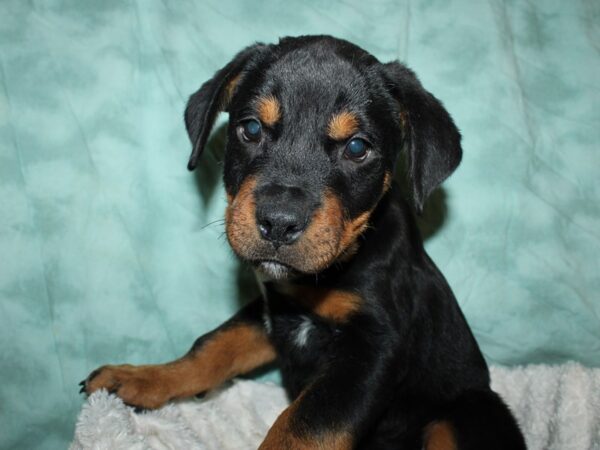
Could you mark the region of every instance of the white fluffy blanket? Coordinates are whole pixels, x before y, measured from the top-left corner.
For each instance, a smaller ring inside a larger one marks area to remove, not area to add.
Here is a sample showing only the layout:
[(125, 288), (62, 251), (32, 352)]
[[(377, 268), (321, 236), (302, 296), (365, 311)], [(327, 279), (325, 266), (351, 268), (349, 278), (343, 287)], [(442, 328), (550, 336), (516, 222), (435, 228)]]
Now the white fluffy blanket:
[[(84, 406), (78, 418), (74, 440), (69, 450), (134, 449), (246, 450), (257, 448), (267, 430), (287, 403), (284, 392), (279, 386), (251, 381), (237, 380), (230, 386), (213, 393), (202, 400), (188, 400), (167, 405), (159, 410), (137, 414), (114, 396), (102, 391), (93, 394)], [(600, 369), (590, 369), (572, 363), (560, 366), (537, 365), (511, 369), (498, 367), (491, 368), (493, 388), (502, 395), (515, 414), (525, 434), (529, 450), (571, 450), (600, 449)]]

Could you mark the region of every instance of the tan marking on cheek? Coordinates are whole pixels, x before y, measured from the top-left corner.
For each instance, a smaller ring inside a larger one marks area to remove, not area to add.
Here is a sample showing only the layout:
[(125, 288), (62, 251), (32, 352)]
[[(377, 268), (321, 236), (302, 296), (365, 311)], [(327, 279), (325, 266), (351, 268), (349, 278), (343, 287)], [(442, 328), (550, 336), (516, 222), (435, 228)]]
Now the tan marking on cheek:
[(324, 269), (331, 264), (338, 254), (338, 248), (339, 240), (343, 225), (343, 212), (338, 198), (332, 193), (328, 191), (324, 195), (320, 206), (314, 213), (309, 226), (303, 234), (296, 247), (296, 252), (299, 256), (295, 262), (298, 269), (310, 273), (314, 273)]
[(327, 191), (323, 198), (321, 207), (315, 213), (308, 228), (303, 235), (296, 248), (298, 254), (303, 256), (295, 261), (297, 269), (305, 272), (313, 273), (323, 270), (339, 258), (349, 259), (357, 249), (356, 239), (367, 229), (370, 216), (372, 211), (368, 211), (351, 220), (346, 221), (340, 199), (331, 191)]
[(342, 141), (347, 139), (357, 132), (359, 128), (359, 121), (355, 114), (347, 111), (343, 111), (336, 114), (330, 119), (327, 130), (328, 136), (332, 139), (338, 141)]
[(271, 126), (278, 122), (281, 116), (281, 110), (279, 102), (273, 95), (271, 95), (264, 97), (260, 98), (257, 103), (257, 107), (258, 115), (262, 123)]
[(248, 177), (242, 184), (238, 193), (234, 196), (228, 195), (228, 205), (226, 209), (225, 216), (226, 234), (232, 248), (239, 254), (244, 254), (244, 249), (252, 243), (260, 240), (256, 224), (255, 215), (256, 206), (254, 196), (254, 189), (256, 185), (256, 181), (254, 177)]
[(372, 211), (366, 211), (354, 219), (350, 221), (345, 221), (344, 230), (341, 237), (340, 242), (340, 253), (343, 252), (356, 241), (357, 238), (366, 230), (368, 226), (368, 222)]
[[(374, 209), (374, 208), (361, 214), (351, 221), (344, 221), (344, 229), (340, 241), (340, 257), (343, 257), (348, 260), (358, 249), (357, 239), (361, 234), (365, 232), (368, 227), (370, 217)], [(393, 178), (391, 172), (386, 172), (384, 177), (382, 191), (380, 198), (391, 188)]]
[(426, 427), (424, 439), (425, 444), (424, 447), (425, 450), (457, 450), (455, 435), (451, 425), (447, 422), (434, 422)]
[(354, 255), (358, 252), (359, 246), (358, 242), (354, 241), (347, 248), (342, 251), (337, 259), (337, 261), (341, 262), (345, 262), (351, 260)]

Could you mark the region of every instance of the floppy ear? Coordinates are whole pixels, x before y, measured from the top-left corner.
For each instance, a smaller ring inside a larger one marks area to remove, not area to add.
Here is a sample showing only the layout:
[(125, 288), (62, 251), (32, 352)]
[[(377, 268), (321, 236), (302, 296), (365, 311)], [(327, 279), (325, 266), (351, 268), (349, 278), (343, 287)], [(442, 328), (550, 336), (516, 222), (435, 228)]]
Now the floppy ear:
[(243, 70), (257, 54), (267, 47), (263, 44), (256, 44), (242, 50), (226, 66), (221, 69), (209, 80), (204, 83), (197, 92), (192, 95), (188, 101), (185, 112), (185, 122), (188, 134), (193, 146), (193, 150), (188, 165), (188, 170), (194, 170), (203, 151), (219, 111), (226, 111), (228, 107)]
[(461, 136), (451, 117), (438, 99), (425, 90), (413, 72), (398, 62), (383, 64), (384, 75), (390, 91), (400, 104), (401, 112), (400, 120), (403, 126), (408, 149), (409, 176), (412, 188), (415, 207), (418, 213), (422, 212), (424, 202), (432, 191), (437, 187), (453, 172), (460, 162), (462, 155), (462, 151), (460, 143)]

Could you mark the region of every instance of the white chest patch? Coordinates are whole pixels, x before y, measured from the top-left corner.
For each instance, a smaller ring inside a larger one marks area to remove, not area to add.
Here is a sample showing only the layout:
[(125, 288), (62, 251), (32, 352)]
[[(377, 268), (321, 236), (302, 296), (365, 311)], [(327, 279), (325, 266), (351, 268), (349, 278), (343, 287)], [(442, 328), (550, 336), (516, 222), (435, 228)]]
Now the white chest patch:
[(314, 326), (311, 320), (306, 316), (302, 316), (302, 320), (296, 331), (294, 339), (295, 344), (299, 347), (303, 347), (307, 344), (310, 332), (312, 331)]

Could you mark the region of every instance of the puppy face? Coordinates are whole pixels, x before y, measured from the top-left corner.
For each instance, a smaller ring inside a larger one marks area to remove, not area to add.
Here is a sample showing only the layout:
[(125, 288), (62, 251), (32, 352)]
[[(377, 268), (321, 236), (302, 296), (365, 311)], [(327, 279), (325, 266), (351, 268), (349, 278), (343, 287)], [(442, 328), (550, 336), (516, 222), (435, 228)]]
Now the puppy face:
[[(186, 122), (194, 148), (189, 167), (194, 168), (218, 110), (229, 111), (228, 141), (225, 155), (224, 178), (228, 199), (226, 215), (226, 233), (231, 246), (238, 255), (272, 277), (282, 278), (294, 272), (317, 273), (339, 259), (349, 256), (356, 248), (358, 236), (367, 228), (372, 211), (390, 186), (396, 160), (404, 141), (418, 141), (420, 133), (409, 122), (411, 102), (418, 106), (411, 114), (422, 114), (422, 108), (433, 108), (434, 123), (442, 113), (441, 126), (451, 126), (460, 156), (459, 135), (450, 118), (438, 102), (422, 88), (412, 73), (398, 64), (384, 65), (363, 50), (347, 42), (324, 36), (286, 38), (275, 45), (255, 45), (244, 50), (191, 98), (186, 111)], [(432, 169), (422, 170), (416, 153), (414, 159), (415, 199), (419, 208), (424, 198), (441, 180), (428, 178)], [(443, 178), (454, 168), (458, 161), (445, 163)], [(402, 93), (403, 89), (422, 97), (418, 100)], [(415, 180), (424, 171), (426, 180)], [(435, 160), (434, 151), (428, 157)]]

